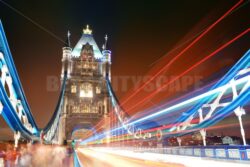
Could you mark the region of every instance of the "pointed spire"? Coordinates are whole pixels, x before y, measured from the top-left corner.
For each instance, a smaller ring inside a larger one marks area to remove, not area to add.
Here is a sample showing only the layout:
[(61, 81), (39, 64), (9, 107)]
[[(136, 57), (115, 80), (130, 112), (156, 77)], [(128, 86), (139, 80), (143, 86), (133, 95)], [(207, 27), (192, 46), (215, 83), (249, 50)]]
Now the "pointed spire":
[(107, 47), (107, 43), (108, 37), (106, 34), (105, 36), (104, 39), (105, 37), (105, 42), (103, 46), (103, 50), (106, 50)]
[(67, 33), (67, 38), (65, 43), (65, 47), (71, 47), (70, 38), (70, 34), (71, 36), (69, 29)]
[(86, 29), (83, 29), (83, 33), (86, 34), (92, 35), (90, 34), (92, 34), (92, 30), (89, 28), (89, 24), (88, 26), (87, 24)]

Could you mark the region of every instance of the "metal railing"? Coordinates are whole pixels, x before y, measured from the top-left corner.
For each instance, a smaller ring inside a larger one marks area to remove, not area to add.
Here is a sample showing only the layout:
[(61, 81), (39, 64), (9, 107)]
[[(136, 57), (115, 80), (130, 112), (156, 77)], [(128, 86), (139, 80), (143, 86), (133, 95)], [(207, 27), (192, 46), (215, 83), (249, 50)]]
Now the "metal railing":
[(139, 152), (145, 152), (163, 154), (179, 155), (183, 156), (187, 156), (200, 157), (216, 159), (231, 160), (239, 160), (250, 161), (250, 146), (205, 146), (207, 147), (202, 146), (198, 146), (194, 147), (170, 147), (158, 148), (138, 147), (139, 148), (131, 147), (126, 147), (121, 149), (128, 150)]

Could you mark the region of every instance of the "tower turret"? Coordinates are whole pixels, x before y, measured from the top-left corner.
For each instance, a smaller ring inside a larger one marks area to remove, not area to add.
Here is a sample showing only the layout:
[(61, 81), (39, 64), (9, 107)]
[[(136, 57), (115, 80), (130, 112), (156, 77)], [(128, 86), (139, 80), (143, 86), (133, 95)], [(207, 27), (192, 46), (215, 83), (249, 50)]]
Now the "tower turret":
[(63, 52), (62, 61), (62, 70), (61, 77), (62, 79), (65, 72), (66, 71), (67, 71), (68, 77), (69, 79), (70, 77), (72, 67), (70, 66), (72, 66), (71, 57), (72, 49), (70, 43), (70, 34), (69, 30), (67, 34), (67, 38), (66, 40), (63, 49), (62, 47)]
[(108, 37), (106, 34), (105, 38), (105, 42), (103, 46), (103, 52), (102, 50), (103, 58), (104, 65), (103, 70), (103, 74), (105, 78), (108, 74), (109, 77), (109, 80), (111, 80), (111, 51), (107, 49), (107, 43)]

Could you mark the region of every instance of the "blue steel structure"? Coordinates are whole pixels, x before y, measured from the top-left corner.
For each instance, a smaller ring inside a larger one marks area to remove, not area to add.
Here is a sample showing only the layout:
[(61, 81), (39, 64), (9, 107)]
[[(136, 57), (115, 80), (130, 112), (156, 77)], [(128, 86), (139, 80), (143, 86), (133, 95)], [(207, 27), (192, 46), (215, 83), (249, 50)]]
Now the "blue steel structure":
[(13, 131), (17, 134), (18, 138), (22, 137), (28, 140), (36, 141), (40, 141), (40, 135), (43, 133), (46, 142), (51, 143), (56, 136), (56, 132), (59, 122), (61, 107), (63, 101), (63, 97), (65, 89), (65, 85), (67, 78), (67, 71), (65, 71), (60, 94), (57, 106), (53, 115), (51, 119), (48, 123), (45, 128), (41, 129), (38, 128), (33, 117), (29, 106), (27, 101), (15, 67), (12, 57), (3, 28), (1, 21), (0, 24), (0, 69), (1, 73), (0, 96), (0, 113), (6, 122)]
[[(1, 54), (0, 52), (1, 64), (0, 63), (1, 71), (1, 102), (3, 107), (2, 111), (2, 115), (6, 121), (13, 131), (18, 131), (23, 133), (21, 134), (27, 138), (37, 139), (36, 138), (40, 136), (39, 135), (39, 130), (34, 120), (29, 107), (21, 85), (10, 51), (6, 38), (1, 21), (0, 24), (0, 48)], [(29, 127), (23, 125), (22, 121), (20, 119), (21, 116), (25, 116), (27, 122), (25, 122), (30, 124), (31, 128), (27, 128)], [(8, 88), (9, 94), (5, 91), (5, 86), (6, 88), (8, 84)]]

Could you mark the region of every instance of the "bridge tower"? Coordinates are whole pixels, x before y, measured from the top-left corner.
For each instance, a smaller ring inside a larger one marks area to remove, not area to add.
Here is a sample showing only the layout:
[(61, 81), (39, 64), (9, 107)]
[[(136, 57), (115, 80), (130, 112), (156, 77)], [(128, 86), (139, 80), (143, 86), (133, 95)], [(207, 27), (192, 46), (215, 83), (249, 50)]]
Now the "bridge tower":
[(111, 103), (107, 87), (106, 80), (107, 74), (111, 80), (111, 51), (106, 49), (107, 35), (105, 38), (105, 44), (101, 52), (93, 37), (92, 31), (87, 24), (86, 30), (84, 28), (82, 36), (74, 48), (72, 49), (70, 45), (69, 32), (65, 47), (63, 47), (62, 68), (62, 78), (65, 71), (67, 70), (68, 76), (64, 98), (64, 102), (61, 115), (59, 129), (59, 145), (66, 141), (83, 138), (88, 134), (93, 134), (97, 131), (93, 127), (103, 118), (105, 120), (100, 130), (104, 130), (109, 128), (109, 112), (111, 109)]

